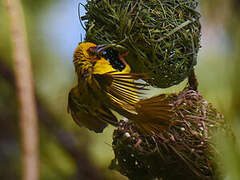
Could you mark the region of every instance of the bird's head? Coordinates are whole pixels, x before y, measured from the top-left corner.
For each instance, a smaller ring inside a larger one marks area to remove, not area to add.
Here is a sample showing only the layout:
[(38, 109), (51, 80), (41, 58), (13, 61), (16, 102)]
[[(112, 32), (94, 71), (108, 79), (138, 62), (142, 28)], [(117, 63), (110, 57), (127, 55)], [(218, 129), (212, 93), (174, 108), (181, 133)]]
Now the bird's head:
[(75, 68), (76, 71), (80, 78), (81, 77), (91, 77), (91, 75), (93, 72), (94, 66), (98, 63), (96, 62), (104, 59), (105, 60), (102, 56), (102, 51), (106, 49), (107, 46), (105, 45), (97, 45), (93, 43), (89, 42), (82, 42), (84, 43), (79, 43), (79, 44), (74, 53), (74, 60), (73, 60)]
[(74, 59), (73, 61), (75, 65), (78, 65), (82, 63), (88, 61), (86, 62), (94, 64), (97, 60), (101, 59), (101, 53), (105, 48), (106, 50), (106, 45), (97, 45), (93, 43), (89, 42), (84, 42), (79, 44), (74, 53)]

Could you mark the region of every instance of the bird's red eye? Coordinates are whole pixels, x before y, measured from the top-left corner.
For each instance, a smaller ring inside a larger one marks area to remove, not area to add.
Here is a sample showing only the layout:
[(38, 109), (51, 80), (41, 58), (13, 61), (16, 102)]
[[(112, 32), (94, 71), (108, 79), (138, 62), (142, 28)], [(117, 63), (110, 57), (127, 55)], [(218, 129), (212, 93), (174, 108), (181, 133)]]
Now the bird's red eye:
[(87, 50), (89, 54), (90, 55), (96, 55), (96, 47), (91, 47)]

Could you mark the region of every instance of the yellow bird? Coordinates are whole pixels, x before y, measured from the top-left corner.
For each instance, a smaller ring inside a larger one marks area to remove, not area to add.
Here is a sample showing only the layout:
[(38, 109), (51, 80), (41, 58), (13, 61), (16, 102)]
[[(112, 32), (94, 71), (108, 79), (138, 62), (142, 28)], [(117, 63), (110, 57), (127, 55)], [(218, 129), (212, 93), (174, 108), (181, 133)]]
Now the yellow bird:
[(68, 110), (71, 114), (74, 120), (79, 126), (83, 126), (96, 132), (102, 132), (105, 127), (109, 124), (116, 125), (118, 124), (117, 118), (113, 114), (111, 110), (115, 111), (129, 119), (133, 120), (142, 131), (147, 134), (152, 135), (157, 133), (161, 130), (168, 127), (173, 114), (171, 102), (166, 95), (161, 95), (148, 99), (140, 100), (141, 90), (145, 90), (146, 83), (138, 82), (134, 81), (136, 80), (145, 78), (144, 74), (130, 73), (131, 69), (124, 59), (124, 55), (119, 54), (118, 59), (124, 67), (119, 70), (116, 69), (111, 62), (104, 58), (102, 52), (107, 47), (102, 45), (97, 45), (89, 42), (85, 42), (79, 44), (75, 51), (73, 60), (78, 79), (78, 85), (70, 91), (68, 99)]

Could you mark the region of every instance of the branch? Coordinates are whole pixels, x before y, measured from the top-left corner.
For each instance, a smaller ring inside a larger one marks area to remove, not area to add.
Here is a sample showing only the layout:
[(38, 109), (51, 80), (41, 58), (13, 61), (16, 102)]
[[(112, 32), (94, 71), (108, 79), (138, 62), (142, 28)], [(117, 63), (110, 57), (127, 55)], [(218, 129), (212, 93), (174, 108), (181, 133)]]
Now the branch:
[(197, 91), (198, 87), (198, 82), (195, 72), (194, 67), (190, 72), (189, 77), (188, 75), (188, 80), (189, 88), (195, 91)]
[(20, 121), (22, 146), (23, 180), (37, 180), (39, 177), (39, 168), (38, 145), (38, 134), (37, 113), (34, 95), (34, 91), (33, 78), (31, 66), (30, 54), (27, 41), (27, 36), (24, 19), (24, 14), (22, 9), (20, 0), (2, 0), (7, 10), (7, 14), (9, 17), (11, 33), (13, 50), (15, 79), (19, 104)]

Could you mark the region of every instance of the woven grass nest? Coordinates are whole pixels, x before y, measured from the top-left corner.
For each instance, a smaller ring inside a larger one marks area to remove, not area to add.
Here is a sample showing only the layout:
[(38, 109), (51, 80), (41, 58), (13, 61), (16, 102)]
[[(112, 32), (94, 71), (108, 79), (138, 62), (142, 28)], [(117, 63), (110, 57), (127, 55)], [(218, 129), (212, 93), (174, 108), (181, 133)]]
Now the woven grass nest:
[(198, 4), (198, 0), (112, 0), (90, 0), (85, 6), (87, 13), (80, 19), (85, 20), (86, 32), (86, 37), (85, 41), (89, 41), (98, 44), (110, 44), (119, 51), (128, 51), (129, 55), (125, 58), (132, 68), (133, 72), (149, 74), (150, 78), (149, 83), (154, 86), (165, 88), (179, 83), (187, 77), (190, 71), (196, 63), (197, 53), (199, 49), (200, 33), (201, 26), (199, 21), (200, 15), (196, 10)]
[(151, 180), (155, 179), (168, 180), (214, 180), (219, 179), (219, 172), (217, 172), (214, 158), (216, 154), (212, 140), (214, 132), (219, 130), (224, 132), (229, 129), (225, 123), (221, 114), (210, 104), (196, 91), (186, 89), (180, 93), (168, 96), (173, 100), (175, 115), (172, 120), (172, 125), (165, 131), (153, 137), (147, 137), (142, 135), (141, 133), (132, 121), (122, 121), (119, 128), (113, 132), (113, 147), (115, 158), (109, 167), (118, 171), (129, 178), (131, 180)]

